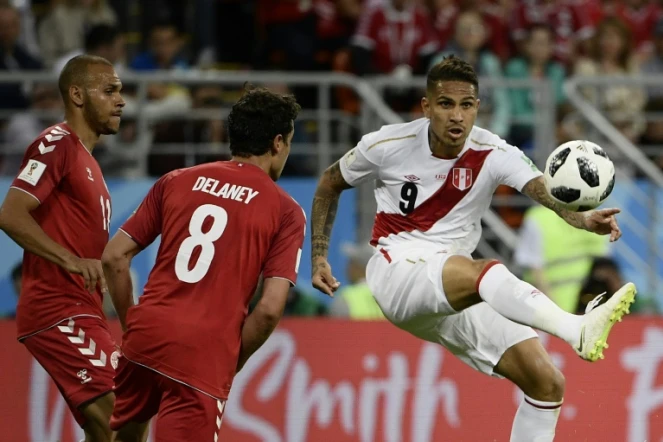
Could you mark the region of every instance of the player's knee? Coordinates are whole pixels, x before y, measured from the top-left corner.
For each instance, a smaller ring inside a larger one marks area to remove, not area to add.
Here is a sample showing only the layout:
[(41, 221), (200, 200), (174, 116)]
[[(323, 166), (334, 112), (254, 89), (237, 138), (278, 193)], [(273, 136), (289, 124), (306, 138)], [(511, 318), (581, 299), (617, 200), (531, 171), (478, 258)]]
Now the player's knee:
[(459, 255), (453, 255), (446, 262), (443, 269), (442, 276), (443, 288), (448, 301), (453, 309), (460, 311), (482, 301), (478, 294), (477, 286), (483, 272), (490, 264), (494, 260), (474, 260), (465, 256)]
[(536, 381), (532, 392), (527, 392), (526, 394), (536, 400), (551, 402), (558, 402), (563, 399), (565, 390), (565, 378), (561, 371), (551, 363), (539, 370), (536, 376)]

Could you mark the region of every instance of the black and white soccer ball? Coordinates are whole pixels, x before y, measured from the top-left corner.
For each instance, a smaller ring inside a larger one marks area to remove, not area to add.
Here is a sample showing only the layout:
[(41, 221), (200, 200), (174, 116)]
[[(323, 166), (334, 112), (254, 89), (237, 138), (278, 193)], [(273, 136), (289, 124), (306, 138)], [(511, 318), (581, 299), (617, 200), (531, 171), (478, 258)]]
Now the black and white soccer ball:
[(612, 192), (615, 182), (615, 170), (614, 165), (602, 148), (596, 144), (585, 140), (575, 140), (563, 144), (556, 148), (547, 159), (544, 176), (547, 189), (552, 198), (569, 210), (576, 211), (584, 211), (596, 208), (602, 204)]

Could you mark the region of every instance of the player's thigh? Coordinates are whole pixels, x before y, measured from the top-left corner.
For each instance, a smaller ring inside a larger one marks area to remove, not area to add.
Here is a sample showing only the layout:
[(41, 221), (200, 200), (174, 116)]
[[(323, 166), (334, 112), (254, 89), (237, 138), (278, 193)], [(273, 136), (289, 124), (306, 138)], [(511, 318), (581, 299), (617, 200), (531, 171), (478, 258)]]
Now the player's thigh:
[(225, 406), (225, 402), (209, 396), (194, 389), (163, 376), (160, 383), (163, 393), (161, 405), (156, 419), (155, 430), (155, 442), (206, 441), (217, 442), (222, 423)]
[(448, 258), (445, 263), (441, 273), (441, 278), (444, 291), (448, 302), (454, 310), (461, 311), (482, 301), (478, 293), (478, 283), (484, 271), (488, 265), (495, 262), (494, 260), (473, 260), (470, 256), (455, 255)]
[(495, 369), (505, 353), (514, 346), (520, 343), (537, 337), (536, 332), (530, 328), (511, 321), (498, 314), (487, 303), (480, 303), (457, 314), (441, 317), (424, 319), (417, 330), (420, 338), (442, 345), (466, 364), (482, 373), (500, 378), (505, 377)]
[(145, 440), (147, 433), (150, 419), (157, 414), (161, 403), (162, 393), (159, 384), (159, 379), (161, 375), (147, 368), (129, 361), (124, 357), (120, 357), (115, 379), (115, 404), (110, 423), (111, 429), (117, 432), (115, 442), (136, 442)]
[(505, 352), (495, 368), (495, 372), (513, 382), (528, 396), (538, 400), (549, 401), (560, 401), (563, 397), (565, 386), (565, 380), (563, 374), (555, 365), (539, 339), (528, 339), (514, 345)]
[(113, 389), (114, 364), (119, 354), (106, 323), (101, 318), (87, 317), (79, 317), (64, 321), (56, 326), (21, 341), (55, 382), (75, 417), (81, 427), (88, 425), (88, 419), (93, 419), (95, 424), (107, 425), (110, 413), (104, 417), (101, 409), (97, 409), (95, 413), (86, 417), (81, 408), (98, 400), (102, 402)]
[(423, 317), (454, 314), (454, 310), (448, 303), (442, 286), (441, 273), (445, 263), (452, 255), (445, 252), (432, 251), (428, 249), (411, 249), (392, 256), (387, 253), (374, 255), (367, 265), (367, 282), (375, 299), (387, 318), (393, 323), (400, 327), (405, 327), (408, 323), (416, 322)]

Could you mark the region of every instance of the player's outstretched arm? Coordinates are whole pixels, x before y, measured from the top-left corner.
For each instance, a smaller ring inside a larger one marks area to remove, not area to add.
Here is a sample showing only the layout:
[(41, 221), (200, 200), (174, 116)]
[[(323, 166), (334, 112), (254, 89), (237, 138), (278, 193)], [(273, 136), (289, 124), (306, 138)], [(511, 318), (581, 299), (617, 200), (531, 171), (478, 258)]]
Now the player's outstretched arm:
[(239, 372), (251, 355), (261, 347), (271, 334), (282, 317), (290, 287), (290, 281), (279, 278), (265, 278), (263, 282), (262, 297), (252, 312), (247, 318), (242, 328), (241, 345), (240, 353), (237, 365), (237, 371)]
[(327, 259), (331, 233), (339, 203), (341, 192), (352, 187), (344, 179), (340, 169), (340, 163), (337, 161), (325, 171), (319, 181), (312, 204), (311, 223), (311, 236), (312, 282), (315, 288), (333, 297), (333, 293), (340, 285), (332, 275)]
[(130, 273), (130, 267), (133, 257), (137, 255), (141, 249), (139, 245), (123, 231), (118, 231), (107, 245), (102, 256), (102, 263), (111, 298), (121, 324), (123, 331), (126, 331), (126, 315), (129, 308), (134, 305), (133, 290), (132, 281)]
[(544, 178), (541, 176), (530, 180), (523, 188), (521, 192), (542, 205), (552, 210), (570, 225), (577, 228), (582, 229), (602, 235), (610, 235), (610, 241), (613, 242), (621, 237), (621, 231), (616, 220), (615, 215), (620, 213), (620, 209), (606, 209), (592, 210), (584, 212), (573, 212), (568, 210), (554, 200), (549, 194), (545, 185)]
[(32, 196), (18, 189), (10, 188), (0, 210), (0, 228), (20, 246), (27, 251), (50, 261), (73, 273), (82, 275), (85, 280), (85, 288), (94, 293), (99, 282), (103, 293), (107, 290), (99, 259), (83, 259), (75, 256), (62, 246), (49, 237), (39, 225), (30, 213), (40, 205), (39, 201)]

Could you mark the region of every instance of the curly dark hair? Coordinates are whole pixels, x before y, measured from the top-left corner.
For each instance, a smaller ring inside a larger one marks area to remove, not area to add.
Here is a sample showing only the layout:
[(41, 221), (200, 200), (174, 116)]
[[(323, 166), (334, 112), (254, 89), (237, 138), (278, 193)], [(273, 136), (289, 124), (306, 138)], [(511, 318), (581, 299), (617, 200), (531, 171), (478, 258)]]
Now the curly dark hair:
[(465, 82), (474, 85), (478, 95), (479, 86), (477, 74), (471, 64), (452, 54), (446, 57), (441, 61), (433, 66), (428, 73), (427, 78), (427, 88), (429, 91), (434, 89), (437, 84), (442, 81), (452, 81)]
[(241, 157), (260, 156), (269, 152), (277, 135), (282, 135), (284, 140), (293, 129), (293, 124), (301, 108), (293, 95), (282, 95), (272, 92), (265, 88), (256, 88), (249, 86), (240, 100), (234, 104), (228, 117), (228, 131), (231, 155)]

